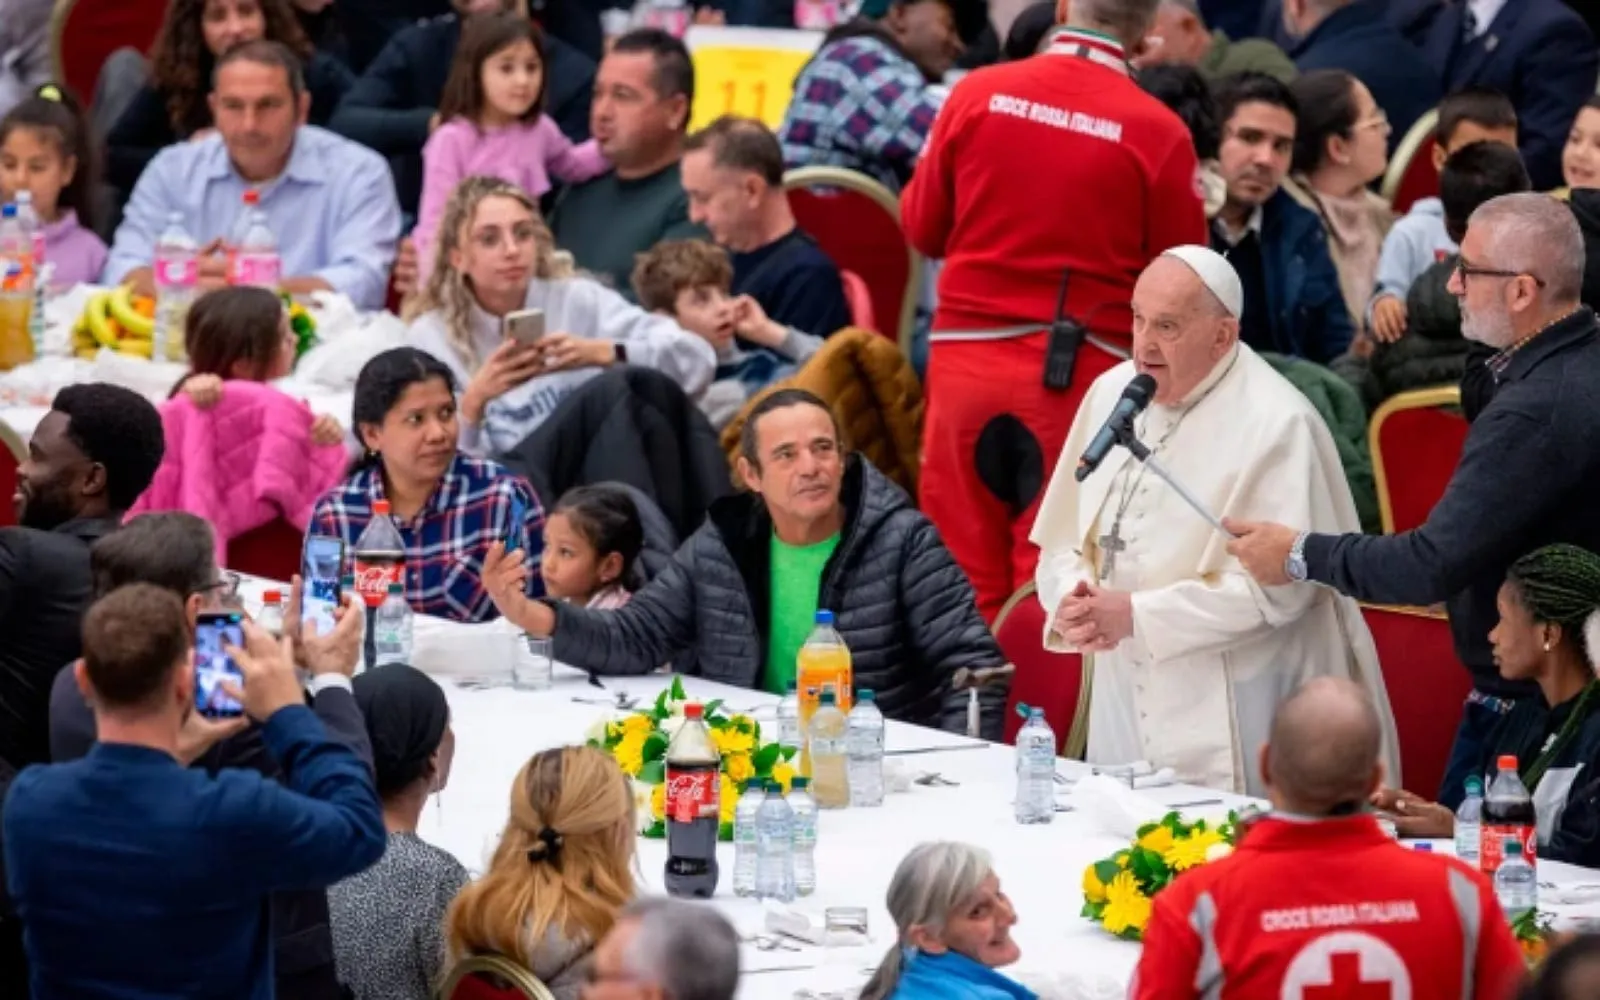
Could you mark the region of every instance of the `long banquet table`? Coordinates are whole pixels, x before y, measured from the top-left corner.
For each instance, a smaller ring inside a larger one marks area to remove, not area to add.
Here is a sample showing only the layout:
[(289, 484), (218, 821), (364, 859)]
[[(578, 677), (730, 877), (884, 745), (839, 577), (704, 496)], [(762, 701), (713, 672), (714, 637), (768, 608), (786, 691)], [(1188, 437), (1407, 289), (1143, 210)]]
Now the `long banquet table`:
[[(763, 951), (754, 942), (743, 945), (741, 999), (786, 1000), (800, 990), (851, 991), (860, 987), (894, 937), (883, 899), (894, 867), (913, 844), (934, 839), (963, 840), (986, 847), (1020, 918), (1013, 932), (1024, 957), (1010, 972), (1065, 989), (1051, 994), (1089, 999), (1121, 997), (1139, 954), (1139, 945), (1111, 938), (1079, 917), (1083, 868), (1125, 844), (1076, 812), (1058, 813), (1052, 825), (1020, 826), (1013, 821), (1014, 749), (912, 725), (889, 722), (886, 750), (913, 775), (932, 771), (960, 784), (956, 787), (911, 786), (908, 792), (888, 796), (882, 808), (823, 811), (819, 826), (817, 893), (794, 904), (818, 920), (827, 905), (867, 906), (872, 943), (869, 947)], [(666, 675), (601, 679), (597, 688), (582, 671), (558, 664), (551, 689), (535, 691), (483, 686), (484, 678), (506, 677), (511, 636), (502, 625), (465, 625), (418, 617), (413, 662), (442, 683), (450, 702), (457, 745), (448, 787), (421, 817), (420, 836), (454, 854), (474, 873), (482, 871), (506, 819), (513, 778), (529, 756), (542, 749), (582, 742), (593, 723), (611, 710), (602, 703), (623, 692), (645, 703), (671, 682)], [(722, 698), (731, 709), (748, 710), (765, 725), (775, 721), (776, 697), (693, 678), (683, 678), (691, 699)], [(751, 938), (763, 930), (763, 906), (731, 894), (732, 846), (719, 847), (722, 876), (713, 904)], [(1187, 816), (1219, 817), (1251, 800), (1193, 786), (1174, 785), (1140, 792), (1161, 806), (1220, 799), (1222, 803), (1183, 810)], [(640, 892), (661, 892), (665, 842), (639, 840)], [(1541, 862), (1540, 877), (1566, 886), (1600, 884), (1600, 873)], [(1600, 913), (1600, 897), (1584, 906), (1551, 908), (1564, 918)], [(254, 611), (265, 581), (246, 580), (246, 607)], [(1088, 773), (1087, 765), (1062, 759), (1057, 770), (1066, 777)]]

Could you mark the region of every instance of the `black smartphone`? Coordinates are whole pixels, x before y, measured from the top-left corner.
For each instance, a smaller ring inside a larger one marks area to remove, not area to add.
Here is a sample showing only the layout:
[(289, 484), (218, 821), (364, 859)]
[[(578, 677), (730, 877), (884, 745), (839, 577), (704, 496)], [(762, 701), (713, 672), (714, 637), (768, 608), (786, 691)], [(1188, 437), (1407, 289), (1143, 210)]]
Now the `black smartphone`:
[(236, 717), (243, 714), (243, 706), (223, 689), (221, 683), (226, 677), (242, 688), (243, 677), (235, 661), (224, 649), (227, 644), (241, 649), (245, 643), (242, 628), (243, 615), (238, 612), (201, 613), (197, 620), (195, 646), (195, 708), (202, 716), (215, 719)]
[(342, 581), (345, 558), (345, 545), (342, 539), (334, 536), (308, 535), (304, 543), (301, 568), (302, 588), (302, 625), (314, 625), (318, 635), (326, 635), (335, 628), (334, 611), (342, 602)]

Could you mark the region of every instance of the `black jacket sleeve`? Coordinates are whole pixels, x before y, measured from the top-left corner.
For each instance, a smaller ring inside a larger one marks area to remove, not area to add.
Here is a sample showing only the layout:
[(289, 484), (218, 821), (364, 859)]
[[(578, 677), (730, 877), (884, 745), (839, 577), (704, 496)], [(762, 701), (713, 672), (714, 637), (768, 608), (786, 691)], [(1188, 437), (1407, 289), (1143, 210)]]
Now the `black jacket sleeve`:
[(693, 547), (697, 542), (693, 537), (680, 548), (671, 565), (633, 595), (628, 604), (617, 610), (589, 610), (555, 602), (556, 626), (553, 635), (553, 653), (557, 660), (604, 675), (638, 675), (653, 671), (691, 646), (695, 636), (695, 583)]
[(363, 715), (351, 692), (339, 687), (325, 689), (312, 698), (311, 707), (332, 738), (348, 747), (368, 768), (369, 772), (374, 771), (373, 755), (368, 732)]
[(590, 139), (590, 113), (597, 70), (596, 63), (574, 47), (551, 35), (546, 41), (547, 75), (546, 111), (560, 130), (576, 144)]
[(355, 82), (355, 76), (344, 63), (323, 52), (314, 52), (306, 67), (306, 85), (311, 98), (308, 120), (311, 124), (324, 127), (329, 124), (345, 96)]
[(131, 192), (143, 170), (160, 150), (179, 141), (168, 116), (164, 97), (153, 87), (146, 84), (132, 100), (108, 132), (106, 139), (106, 176), (108, 183), (125, 194)]
[[(932, 524), (923, 515), (908, 511), (919, 523), (907, 533), (900, 561), (900, 590), (907, 631), (916, 659), (928, 673), (927, 683), (944, 691), (940, 728), (954, 732), (965, 732), (968, 692), (954, 689), (953, 676), (959, 668), (980, 669), (1000, 666), (1006, 660), (986, 623), (979, 614), (970, 582), (951, 556)], [(1005, 699), (1004, 690), (991, 688), (980, 693), (982, 735), (997, 739), (1002, 725)]]
[(419, 152), (429, 137), (429, 122), (436, 109), (434, 100), (415, 93), (411, 54), (402, 37), (391, 40), (345, 94), (329, 125), (332, 130), (388, 156)]
[(49, 699), (49, 743), (52, 762), (60, 763), (79, 759), (86, 755), (96, 741), (96, 729), (92, 711), (77, 687), (74, 669), (69, 665), (62, 668), (54, 679)]
[(1519, 548), (1529, 536), (1529, 527), (1548, 518), (1559, 501), (1582, 490), (1586, 466), (1560, 454), (1543, 421), (1515, 406), (1499, 405), (1479, 417), (1467, 438), (1459, 464), (1444, 493), (1422, 526), (1404, 533), (1384, 536), (1312, 534), (1306, 541), (1305, 554), (1310, 578), (1358, 599), (1386, 604), (1433, 605), (1463, 590), (1476, 579), (1524, 554)]

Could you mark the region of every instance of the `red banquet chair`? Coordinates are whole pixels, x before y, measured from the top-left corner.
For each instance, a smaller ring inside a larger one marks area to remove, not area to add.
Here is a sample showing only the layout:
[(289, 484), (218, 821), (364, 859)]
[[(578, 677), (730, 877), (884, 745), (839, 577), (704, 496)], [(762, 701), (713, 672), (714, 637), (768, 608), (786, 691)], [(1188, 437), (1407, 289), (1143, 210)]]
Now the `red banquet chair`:
[(1384, 402), (1374, 414), (1367, 431), (1383, 530), (1385, 534), (1401, 533), (1420, 526), (1441, 497), (1459, 461), (1468, 428), (1467, 420), (1459, 413), (1460, 391), (1456, 385), (1402, 392)]
[(56, 0), (51, 23), (50, 45), (54, 79), (63, 83), (87, 106), (92, 100), (101, 68), (111, 53), (120, 48), (132, 47), (146, 54), (155, 40), (168, 6), (168, 0)]
[(497, 955), (483, 955), (466, 958), (455, 964), (446, 976), (437, 994), (438, 1000), (554, 1000), (553, 994), (529, 971), (507, 958)]
[[(8, 500), (15, 495), (18, 483), (20, 466), (27, 456), (27, 450), (20, 437), (9, 425), (0, 421), (0, 444), (5, 445), (0, 450), (0, 496)], [(0, 504), (0, 527), (9, 526), (15, 523), (15, 511), (12, 503), (4, 502)]]
[(1457, 658), (1447, 617), (1437, 609), (1363, 605), (1362, 614), (1373, 636), (1396, 725), (1405, 788), (1431, 798), (1439, 792), (1460, 716), (1460, 708), (1471, 688), (1471, 676)]
[(232, 571), (276, 581), (286, 581), (299, 572), (304, 534), (281, 516), (271, 522), (232, 539), (227, 546), (225, 566)]
[(1380, 188), (1380, 193), (1397, 215), (1404, 214), (1416, 201), (1438, 195), (1439, 175), (1432, 161), (1438, 117), (1438, 110), (1433, 108), (1420, 117), (1402, 139), (1391, 158)]
[(1081, 760), (1086, 746), (1089, 685), (1081, 655), (1050, 652), (1043, 648), (1042, 637), (1048, 617), (1036, 594), (1034, 583), (1028, 582), (1009, 598), (995, 619), (993, 631), (1002, 652), (1015, 667), (1003, 730), (1005, 742), (1012, 743), (1022, 722), (1015, 710), (1018, 704), (1042, 708), (1059, 741), (1058, 751), (1064, 756)]
[(810, 235), (842, 270), (854, 273), (866, 284), (878, 324), (870, 327), (896, 340), (908, 357), (924, 259), (910, 247), (901, 228), (898, 198), (879, 182), (863, 174), (838, 167), (814, 166), (787, 171), (783, 184), (800, 228)]
[(871, 293), (866, 281), (853, 271), (841, 270), (840, 276), (846, 301), (850, 309), (852, 325), (868, 330), (878, 330)]

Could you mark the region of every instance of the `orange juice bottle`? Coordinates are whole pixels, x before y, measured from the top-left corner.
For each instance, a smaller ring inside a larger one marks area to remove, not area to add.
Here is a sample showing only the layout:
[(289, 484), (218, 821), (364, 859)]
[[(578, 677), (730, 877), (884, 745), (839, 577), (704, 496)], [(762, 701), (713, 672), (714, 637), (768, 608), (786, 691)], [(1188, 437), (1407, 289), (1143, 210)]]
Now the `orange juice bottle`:
[(831, 686), (835, 693), (836, 703), (841, 712), (848, 713), (852, 703), (852, 668), (849, 650), (834, 626), (834, 615), (831, 610), (821, 609), (816, 614), (816, 626), (798, 653), (796, 669), (802, 734), (807, 732), (824, 686)]
[(0, 276), (0, 370), (8, 370), (33, 360), (35, 355), (33, 341), (29, 326), (30, 316), (34, 304), (31, 284), (18, 261), (7, 261)]

